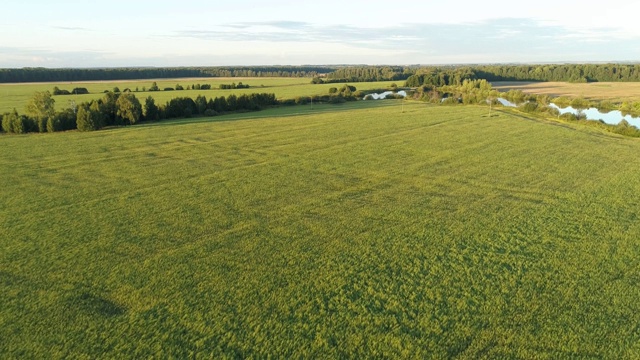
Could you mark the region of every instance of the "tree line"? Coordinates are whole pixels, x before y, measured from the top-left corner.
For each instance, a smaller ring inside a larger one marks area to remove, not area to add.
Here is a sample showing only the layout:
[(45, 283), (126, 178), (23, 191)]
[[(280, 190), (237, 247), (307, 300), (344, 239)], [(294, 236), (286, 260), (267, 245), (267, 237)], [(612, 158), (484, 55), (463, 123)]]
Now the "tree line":
[(65, 68), (61, 69), (39, 68), (0, 69), (0, 83), (19, 82), (92, 81), (153, 79), (159, 78), (222, 77), (312, 77), (315, 83), (336, 83), (408, 80), (412, 75), (423, 75), (427, 73), (456, 72), (461, 69), (471, 71), (475, 76), (469, 79), (484, 79), (490, 81), (562, 81), (579, 82), (602, 81), (640, 81), (640, 64), (541, 64), (537, 65), (489, 65), (425, 67), (421, 66), (282, 66), (194, 67), (132, 68)]
[(408, 76), (404, 86), (415, 87), (426, 85), (440, 86), (459, 85), (465, 80), (486, 80), (490, 82), (499, 81), (551, 81), (574, 82), (633, 82), (640, 81), (640, 64), (633, 65), (629, 64), (567, 64), (563, 65), (494, 65), (467, 67), (423, 68), (418, 69), (414, 75)]
[(355, 66), (340, 68), (323, 76), (314, 77), (312, 83), (316, 84), (327, 83), (337, 83), (406, 80), (405, 86), (414, 87), (425, 85), (443, 86), (454, 85), (461, 85), (464, 80), (511, 81), (553, 81), (576, 82), (633, 82), (640, 81), (640, 64), (544, 64), (542, 65), (487, 65), (415, 66)]
[(311, 81), (314, 83), (335, 83), (358, 82), (391, 81), (396, 80), (405, 80), (411, 75), (415, 73), (415, 69), (409, 67), (395, 66), (351, 66), (338, 69), (327, 74), (324, 78), (316, 77)]
[[(90, 93), (87, 88), (81, 87), (76, 87), (71, 90), (61, 89), (57, 86), (54, 86), (53, 91), (53, 95), (69, 95), (88, 94)], [(142, 88), (143, 92), (147, 91), (151, 92), (158, 91), (172, 91), (176, 90), (178, 91), (185, 90), (184, 86), (180, 84), (176, 84), (175, 87), (164, 87), (162, 90), (157, 84), (157, 82), (153, 82), (151, 86), (147, 89), (144, 85)], [(219, 89), (248, 89), (250, 86), (241, 82), (237, 83), (228, 84), (223, 84), (219, 85)], [(203, 84), (197, 83), (197, 84), (186, 85), (186, 90), (212, 90), (212, 84)], [(112, 92), (119, 93), (122, 91), (117, 86), (113, 88)], [(121, 92), (132, 92), (131, 88), (126, 88)], [(139, 92), (139, 87), (136, 87), (134, 91)], [(104, 90), (105, 94), (110, 90)]]
[(552, 65), (494, 65), (480, 66), (473, 68), (477, 78), (485, 79), (489, 81), (555, 81), (578, 82), (635, 82), (640, 81), (640, 64), (574, 64)]
[(55, 111), (55, 101), (49, 91), (36, 92), (26, 107), (26, 114), (19, 114), (16, 109), (2, 116), (1, 126), (3, 131), (9, 133), (50, 132), (63, 131), (77, 129), (81, 131), (89, 131), (98, 130), (107, 126), (132, 125), (141, 121), (155, 121), (174, 118), (188, 118), (194, 116), (212, 116), (235, 112), (254, 111), (280, 104), (273, 93), (260, 93), (224, 96), (207, 98), (201, 95), (193, 99), (189, 97), (179, 97), (172, 99), (161, 105), (157, 105), (154, 98), (149, 96), (145, 99), (143, 105), (132, 92), (119, 93), (107, 92), (101, 99), (83, 103), (60, 111)]
[(49, 68), (24, 68), (0, 69), (0, 83), (30, 82), (92, 81), (121, 80), (128, 80), (172, 78), (209, 77), (312, 77), (336, 71), (336, 67), (320, 66), (241, 66), (239, 67), (186, 67), (140, 68), (61, 68), (57, 69)]

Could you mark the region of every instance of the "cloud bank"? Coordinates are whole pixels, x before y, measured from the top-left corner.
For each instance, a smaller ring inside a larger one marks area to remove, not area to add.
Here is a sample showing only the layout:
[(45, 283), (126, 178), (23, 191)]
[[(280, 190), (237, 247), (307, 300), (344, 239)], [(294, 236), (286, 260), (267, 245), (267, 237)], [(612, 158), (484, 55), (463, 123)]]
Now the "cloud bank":
[[(43, 66), (59, 67), (68, 66), (147, 66), (314, 64), (356, 63), (365, 64), (384, 64), (499, 63), (511, 62), (622, 61), (640, 60), (640, 47), (628, 45), (640, 42), (640, 37), (634, 37), (613, 27), (603, 27), (595, 29), (575, 29), (525, 18), (502, 18), (475, 22), (446, 24), (416, 23), (371, 27), (348, 25), (330, 25), (299, 21), (253, 21), (194, 26), (177, 30), (157, 30), (138, 38), (125, 40), (139, 44), (124, 51), (120, 38), (103, 35), (99, 50), (86, 49), (61, 51), (55, 49), (14, 47), (1, 49), (0, 67)], [(55, 30), (73, 33), (82, 33), (92, 39), (98, 33), (97, 29), (72, 26), (53, 26)]]

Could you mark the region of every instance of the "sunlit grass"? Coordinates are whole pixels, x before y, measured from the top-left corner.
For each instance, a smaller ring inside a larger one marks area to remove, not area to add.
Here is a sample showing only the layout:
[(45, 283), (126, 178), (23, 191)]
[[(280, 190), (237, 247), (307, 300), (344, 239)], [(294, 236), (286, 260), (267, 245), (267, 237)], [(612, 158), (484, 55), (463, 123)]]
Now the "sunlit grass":
[[(141, 102), (149, 96), (153, 96), (157, 104), (163, 104), (176, 97), (190, 97), (195, 98), (199, 95), (206, 96), (208, 100), (212, 97), (227, 96), (231, 94), (274, 93), (278, 99), (292, 99), (299, 96), (327, 95), (330, 87), (339, 87), (345, 84), (311, 84), (311, 78), (205, 78), (199, 79), (188, 78), (180, 79), (140, 80), (129, 81), (67, 82), (25, 84), (0, 84), (0, 115), (15, 108), (18, 112), (24, 113), (26, 104), (36, 91), (52, 91), (55, 86), (71, 92), (75, 87), (85, 87), (91, 94), (81, 95), (64, 95), (54, 96), (57, 110), (61, 110), (70, 107), (70, 101), (75, 101), (76, 104), (102, 98), (105, 91), (112, 91), (116, 86), (121, 91), (129, 88)], [(157, 91), (153, 92), (143, 91), (143, 88), (148, 89), (155, 81), (161, 90), (167, 87), (175, 88), (177, 83), (185, 88), (198, 84), (207, 84), (212, 85), (212, 90)], [(402, 81), (386, 81), (382, 82), (360, 83), (353, 84), (360, 90), (387, 88), (394, 83), (401, 87)], [(220, 90), (218, 85), (240, 83), (251, 86), (247, 89)]]
[(151, 357), (402, 358), (635, 358), (639, 356), (640, 290), (640, 227), (638, 223), (640, 143), (635, 140), (535, 121), (505, 113), (486, 117), (487, 108), (427, 106), (389, 101), (317, 107), (293, 107), (233, 116), (112, 129), (91, 133), (72, 132), (1, 137), (0, 176), (0, 353), (5, 358), (147, 358)]

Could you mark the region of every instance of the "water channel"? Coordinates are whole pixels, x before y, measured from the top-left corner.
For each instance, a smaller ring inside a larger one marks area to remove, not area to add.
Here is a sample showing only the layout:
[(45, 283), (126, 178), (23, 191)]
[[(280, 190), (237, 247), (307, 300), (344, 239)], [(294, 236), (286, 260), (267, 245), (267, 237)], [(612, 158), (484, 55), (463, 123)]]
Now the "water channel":
[[(623, 119), (633, 126), (640, 128), (640, 117), (636, 117), (629, 115), (623, 115), (620, 110), (615, 110), (607, 112), (603, 112), (595, 108), (591, 108), (580, 110), (581, 109), (576, 109), (570, 106), (566, 107), (560, 107), (554, 103), (550, 103), (549, 106), (558, 110), (560, 114), (570, 113), (576, 115), (580, 113), (584, 114), (588, 120), (601, 120), (608, 124), (616, 125)], [(512, 107), (517, 107), (517, 105), (503, 98), (499, 98), (498, 100), (503, 106)]]
[(384, 99), (388, 96), (392, 94), (397, 95), (399, 95), (406, 98), (407, 94), (404, 90), (402, 90), (397, 92), (390, 91), (386, 91), (382, 93), (375, 93), (369, 94), (364, 97), (364, 100), (370, 99), (375, 100), (379, 100)]

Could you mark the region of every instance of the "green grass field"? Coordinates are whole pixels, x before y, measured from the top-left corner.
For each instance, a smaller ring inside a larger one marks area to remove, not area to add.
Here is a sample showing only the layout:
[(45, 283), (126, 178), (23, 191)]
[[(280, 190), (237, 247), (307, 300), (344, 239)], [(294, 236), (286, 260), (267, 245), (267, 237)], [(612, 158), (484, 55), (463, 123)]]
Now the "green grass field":
[(485, 107), (406, 104), (403, 114), (397, 101), (380, 101), (316, 107), (291, 107), (239, 115), (85, 132), (0, 136), (0, 354), (2, 358), (454, 358), (640, 358), (640, 191), (640, 142), (583, 128), (543, 122), (504, 112), (487, 118)]
[[(313, 85), (310, 78), (205, 78), (199, 79), (188, 78), (184, 79), (173, 79), (116, 81), (39, 83), (35, 84), (0, 84), (0, 115), (16, 108), (18, 112), (23, 113), (28, 102), (36, 91), (48, 91), (52, 92), (55, 85), (61, 89), (71, 91), (76, 87), (86, 87), (91, 94), (81, 95), (64, 95), (54, 96), (57, 111), (70, 107), (69, 101), (73, 100), (77, 103), (103, 98), (105, 90), (112, 90), (117, 86), (122, 92), (126, 87), (135, 92), (136, 86), (139, 91), (133, 93), (143, 103), (149, 95), (153, 96), (157, 104), (163, 104), (176, 97), (191, 97), (195, 99), (198, 95), (203, 95), (208, 99), (212, 97), (227, 96), (231, 94), (274, 93), (278, 99), (290, 99), (300, 96), (327, 95), (331, 87), (340, 87), (345, 84), (323, 84)], [(144, 86), (147, 90), (155, 80), (159, 88), (174, 87), (179, 83), (186, 89), (188, 85), (203, 84), (212, 84), (212, 90), (191, 90), (147, 92), (142, 90)], [(403, 85), (403, 81), (383, 81), (385, 82), (352, 83), (359, 90), (366, 90), (386, 88), (395, 83), (399, 86)], [(220, 90), (219, 85), (241, 82), (248, 85), (249, 89)]]

